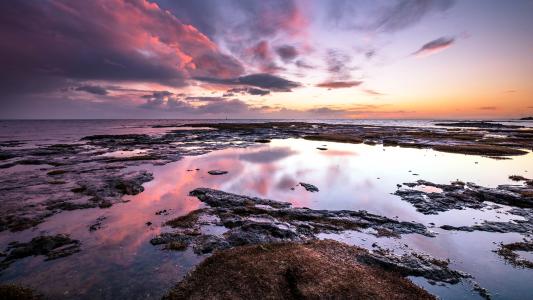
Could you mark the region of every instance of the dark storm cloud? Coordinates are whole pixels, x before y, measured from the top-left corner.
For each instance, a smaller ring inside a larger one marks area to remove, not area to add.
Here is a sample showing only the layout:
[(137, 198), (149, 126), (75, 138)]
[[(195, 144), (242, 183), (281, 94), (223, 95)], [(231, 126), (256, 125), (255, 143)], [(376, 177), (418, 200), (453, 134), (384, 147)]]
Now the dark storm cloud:
[(295, 64), (298, 68), (305, 69), (313, 69), (316, 68), (312, 65), (307, 63), (306, 61), (302, 60), (297, 60), (295, 63)]
[(276, 48), (276, 52), (283, 61), (287, 63), (293, 60), (298, 56), (298, 52), (294, 46), (289, 45), (286, 45)]
[(362, 84), (362, 81), (328, 81), (326, 82), (320, 83), (315, 86), (325, 88), (331, 89), (344, 88), (354, 87), (358, 86)]
[(175, 112), (178, 112), (182, 114), (194, 114), (196, 115), (207, 114), (211, 115), (216, 114), (236, 114), (246, 112), (250, 110), (250, 106), (241, 100), (233, 99), (230, 100), (220, 97), (185, 96), (181, 94), (175, 94), (168, 91), (154, 91), (153, 93), (141, 96), (143, 98), (147, 101), (139, 107), (144, 109)]
[(444, 37), (442, 37), (425, 44), (418, 50), (413, 53), (413, 55), (422, 57), (423, 56), (427, 56), (443, 50), (451, 46), (454, 42), (454, 38)]
[[(387, 106), (387, 104), (382, 104), (378, 105), (374, 104), (357, 104), (347, 107), (338, 108), (332, 107), (319, 107), (311, 109), (306, 110), (307, 113), (318, 115), (327, 116), (327, 115), (332, 116), (336, 116), (334, 115), (340, 116), (344, 115), (345, 116), (363, 114), (372, 114), (381, 112), (385, 112), (381, 109)], [(386, 113), (398, 113), (401, 111), (390, 111)]]
[(261, 74), (253, 74), (241, 77), (238, 78), (238, 82), (241, 84), (253, 86), (261, 88), (269, 89), (277, 91), (288, 91), (301, 85), (297, 83), (277, 76), (263, 73)]
[(188, 96), (184, 98), (185, 100), (195, 102), (212, 102), (223, 101), (227, 100), (223, 97), (211, 96)]
[(98, 80), (134, 81), (153, 82), (181, 87), (186, 84), (185, 79), (191, 76), (239, 76), (243, 71), (241, 64), (233, 58), (220, 52), (218, 46), (194, 27), (183, 23), (172, 15), (167, 13), (152, 3), (142, 0), (125, 1), (121, 0), (95, 0), (93, 1), (4, 1), (0, 2), (1, 35), (0, 60), (3, 70), (0, 80), (0, 89), (15, 93), (26, 91), (53, 89), (64, 85), (65, 81)]
[[(454, 4), (454, 0), (406, 0), (390, 1), (376, 9), (374, 5), (368, 6), (369, 2), (353, 0), (338, 0), (329, 2), (328, 13), (330, 22), (336, 26), (348, 29), (365, 30), (392, 32), (407, 28), (417, 23), (425, 17), (433, 13), (446, 11)], [(376, 4), (372, 0), (370, 4)]]
[(225, 95), (244, 94), (257, 95), (262, 96), (270, 94), (270, 91), (256, 88), (231, 88), (233, 89), (229, 89), (224, 95)]
[(300, 87), (300, 84), (274, 75), (263, 73), (253, 74), (236, 78), (228, 79), (224, 79), (208, 77), (195, 77), (196, 80), (214, 84), (229, 85), (243, 85), (252, 86), (260, 88), (265, 89), (276, 91), (291, 91), (292, 88)]
[(81, 85), (83, 86), (76, 87), (75, 90), (78, 91), (82, 91), (93, 94), (98, 95), (107, 95), (108, 93), (107, 89), (101, 86), (91, 85)]

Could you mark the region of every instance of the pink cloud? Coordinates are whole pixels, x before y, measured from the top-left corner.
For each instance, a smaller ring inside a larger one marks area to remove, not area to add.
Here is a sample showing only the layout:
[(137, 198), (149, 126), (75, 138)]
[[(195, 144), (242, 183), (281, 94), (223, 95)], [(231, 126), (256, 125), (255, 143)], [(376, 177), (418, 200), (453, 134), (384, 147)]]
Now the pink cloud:
[(420, 49), (413, 53), (416, 57), (426, 57), (442, 51), (448, 48), (455, 42), (455, 38), (453, 38), (442, 37), (427, 43), (423, 45)]

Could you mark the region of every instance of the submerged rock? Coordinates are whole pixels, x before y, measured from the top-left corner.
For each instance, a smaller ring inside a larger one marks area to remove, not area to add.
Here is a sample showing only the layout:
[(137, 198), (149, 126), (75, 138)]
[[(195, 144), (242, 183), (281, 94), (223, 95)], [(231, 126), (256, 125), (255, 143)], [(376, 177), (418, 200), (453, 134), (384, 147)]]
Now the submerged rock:
[(51, 260), (71, 255), (80, 251), (80, 241), (71, 239), (68, 235), (57, 234), (59, 235), (49, 236), (45, 235), (36, 237), (26, 243), (13, 242), (8, 247), (8, 252), (5, 258), (0, 263), (0, 269), (6, 268), (15, 261), (30, 256), (44, 255), (47, 258), (44, 260)]
[(89, 226), (89, 231), (91, 232), (96, 231), (102, 228), (103, 227), (102, 222), (108, 218), (104, 216), (101, 216), (97, 218), (94, 223)]
[(339, 299), (435, 299), (435, 297), (392, 270), (359, 262), (359, 258), (370, 254), (366, 250), (329, 240), (300, 243), (283, 243), (240, 247), (215, 253), (201, 264), (163, 298), (168, 300), (177, 299)]

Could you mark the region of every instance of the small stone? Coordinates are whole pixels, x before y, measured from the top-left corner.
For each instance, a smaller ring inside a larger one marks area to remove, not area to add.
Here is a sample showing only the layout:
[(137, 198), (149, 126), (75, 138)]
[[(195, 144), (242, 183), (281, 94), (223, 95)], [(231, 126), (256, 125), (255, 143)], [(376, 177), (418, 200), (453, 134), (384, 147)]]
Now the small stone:
[(300, 182), (300, 185), (306, 189), (307, 191), (312, 192), (317, 192), (320, 190), (317, 187), (311, 184), (307, 183)]
[(208, 174), (213, 175), (223, 175), (228, 173), (228, 171), (218, 170), (212, 170), (208, 171)]

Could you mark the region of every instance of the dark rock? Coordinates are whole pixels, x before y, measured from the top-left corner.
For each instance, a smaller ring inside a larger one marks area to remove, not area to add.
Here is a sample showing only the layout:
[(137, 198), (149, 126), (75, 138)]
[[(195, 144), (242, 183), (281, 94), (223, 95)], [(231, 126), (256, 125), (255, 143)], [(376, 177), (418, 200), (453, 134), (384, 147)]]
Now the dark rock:
[(459, 283), (464, 278), (470, 278), (471, 276), (465, 273), (449, 269), (448, 266), (449, 262), (436, 259), (426, 255), (416, 254), (418, 253), (405, 254), (401, 256), (392, 255), (385, 252), (379, 252), (375, 253), (370, 253), (367, 255), (359, 257), (358, 260), (366, 264), (378, 266), (385, 269), (397, 272), (405, 276), (420, 276), (434, 281), (443, 282), (454, 284)]
[(444, 152), (457, 153), (471, 155), (499, 156), (525, 155), (529, 152), (522, 150), (499, 145), (470, 144), (457, 144), (455, 145), (437, 145), (433, 146), (433, 149), (439, 151)]
[(228, 171), (216, 170), (212, 170), (208, 171), (208, 174), (213, 175), (223, 175), (228, 173)]
[(102, 224), (103, 222), (106, 218), (105, 216), (101, 216), (97, 218), (94, 223), (89, 226), (89, 231), (93, 232), (94, 231), (98, 230), (102, 228)]
[[(339, 211), (315, 210), (304, 208), (292, 208), (289, 203), (238, 195), (205, 188), (198, 188), (189, 193), (210, 206), (167, 222), (167, 224), (177, 229), (176, 233), (164, 233), (151, 240), (153, 245), (166, 244), (174, 241), (185, 242), (191, 242), (195, 245), (195, 249), (204, 249), (205, 240), (212, 242), (217, 245), (205, 249), (218, 249), (253, 244), (264, 244), (315, 239), (318, 233), (327, 232), (341, 232), (345, 230), (359, 230), (372, 229), (375, 236), (387, 236), (398, 237), (402, 234), (415, 233), (427, 236), (434, 236), (423, 224), (408, 222), (403, 222), (372, 214), (365, 211), (353, 211), (343, 210)], [(220, 236), (206, 238), (200, 231), (201, 225), (224, 225), (229, 230)], [(208, 250), (194, 250), (201, 253)]]
[(5, 300), (40, 300), (45, 299), (43, 295), (39, 293), (32, 289), (25, 287), (13, 284), (0, 284), (0, 299)]
[(214, 235), (202, 235), (195, 239), (194, 238), (194, 243), (193, 248), (194, 252), (198, 254), (203, 254), (210, 253), (216, 250), (220, 250), (229, 248), (230, 244), (224, 238), (218, 237)]
[(454, 209), (460, 209), (469, 208), (478, 209), (486, 207), (488, 202), (492, 202), (516, 207), (533, 208), (533, 194), (528, 194), (533, 192), (533, 188), (526, 186), (501, 185), (496, 188), (486, 188), (470, 183), (465, 184), (457, 181), (448, 185), (444, 184), (437, 184), (422, 180), (416, 182), (412, 183), (404, 183), (405, 186), (412, 188), (418, 186), (427, 186), (441, 189), (442, 193), (430, 192), (426, 192), (414, 189), (400, 189), (395, 191), (394, 194), (399, 196), (404, 200), (414, 205), (419, 212), (426, 214), (433, 214)]
[(484, 128), (522, 128), (525, 126), (517, 125), (506, 125), (498, 123), (488, 122), (475, 122), (471, 121), (473, 122), (462, 122), (440, 123), (436, 123), (435, 125), (439, 126), (458, 127), (465, 127)]
[(47, 175), (53, 176), (56, 175), (60, 175), (66, 173), (66, 171), (64, 170), (53, 170), (48, 172), (47, 171)]
[(506, 244), (501, 244), (499, 249), (494, 251), (495, 252), (502, 257), (513, 266), (518, 267), (533, 269), (533, 261), (525, 259), (519, 257), (521, 256), (515, 251), (533, 252), (533, 240), (523, 240), (525, 241)]
[(272, 141), (269, 139), (256, 139), (255, 142), (260, 143), (269, 143)]
[(16, 157), (16, 156), (10, 153), (4, 152), (0, 152), (0, 161), (5, 160), (6, 160)]
[(52, 236), (40, 236), (33, 238), (30, 242), (24, 243), (15, 242), (10, 244), (7, 255), (0, 263), (0, 268), (7, 268), (12, 263), (17, 260), (25, 257), (41, 255), (46, 256), (46, 260), (51, 260), (71, 255), (80, 251), (80, 242), (77, 240), (70, 239), (69, 236), (60, 234)]
[(307, 190), (307, 191), (312, 192), (317, 192), (320, 190), (317, 187), (311, 184), (307, 183), (300, 182), (299, 184)]

